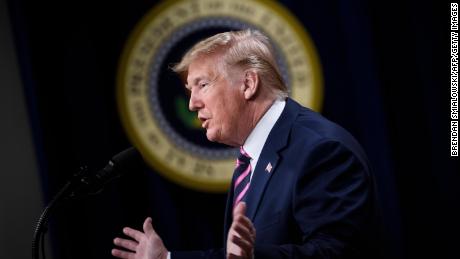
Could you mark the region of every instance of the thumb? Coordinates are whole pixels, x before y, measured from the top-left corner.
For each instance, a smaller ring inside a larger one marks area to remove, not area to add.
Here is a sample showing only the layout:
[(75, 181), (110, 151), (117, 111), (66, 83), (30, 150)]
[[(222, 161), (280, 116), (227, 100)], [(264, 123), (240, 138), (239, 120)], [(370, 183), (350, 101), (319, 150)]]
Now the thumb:
[(233, 212), (233, 216), (236, 217), (238, 215), (245, 215), (246, 211), (246, 204), (245, 202), (242, 202), (238, 203)]
[(149, 217), (147, 217), (143, 224), (143, 229), (145, 234), (154, 234), (156, 233), (154, 229), (153, 228), (152, 223), (152, 219)]

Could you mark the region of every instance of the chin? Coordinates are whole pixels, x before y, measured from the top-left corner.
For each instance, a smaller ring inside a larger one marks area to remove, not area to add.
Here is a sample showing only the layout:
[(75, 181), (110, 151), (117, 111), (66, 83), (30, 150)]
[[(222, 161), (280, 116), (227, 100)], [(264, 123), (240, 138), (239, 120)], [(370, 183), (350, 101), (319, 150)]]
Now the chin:
[(212, 142), (215, 142), (228, 145), (223, 139), (220, 131), (207, 130), (206, 135), (207, 139)]
[(209, 137), (207, 137), (208, 141), (212, 142), (216, 142), (217, 141), (213, 138)]
[(239, 145), (230, 141), (226, 141), (229, 139), (223, 139), (219, 136), (215, 134), (207, 134), (207, 139), (212, 142), (216, 142), (222, 144), (233, 147), (237, 147), (241, 145)]
[(216, 134), (213, 134), (213, 132), (208, 130), (207, 129), (206, 135), (207, 139), (212, 142), (217, 142), (217, 138)]

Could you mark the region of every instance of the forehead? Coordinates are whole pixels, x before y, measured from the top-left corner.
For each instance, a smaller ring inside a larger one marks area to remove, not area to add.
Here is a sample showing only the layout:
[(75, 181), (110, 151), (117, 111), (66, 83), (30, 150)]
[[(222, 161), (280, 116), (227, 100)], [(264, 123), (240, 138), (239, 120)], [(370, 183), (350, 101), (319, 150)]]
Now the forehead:
[(205, 79), (214, 78), (218, 73), (218, 69), (219, 63), (215, 56), (206, 56), (204, 57), (199, 57), (193, 60), (188, 67), (186, 82), (189, 86), (190, 85), (196, 84), (198, 80)]

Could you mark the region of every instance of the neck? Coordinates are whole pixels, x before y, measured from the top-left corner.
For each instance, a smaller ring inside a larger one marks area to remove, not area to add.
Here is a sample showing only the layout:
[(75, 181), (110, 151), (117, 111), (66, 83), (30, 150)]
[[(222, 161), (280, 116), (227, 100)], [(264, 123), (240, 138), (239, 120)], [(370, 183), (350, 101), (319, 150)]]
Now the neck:
[(242, 146), (252, 131), (260, 120), (268, 110), (277, 98), (265, 98), (258, 100), (250, 100), (246, 109), (248, 114), (247, 119), (241, 128), (239, 141), (238, 146)]

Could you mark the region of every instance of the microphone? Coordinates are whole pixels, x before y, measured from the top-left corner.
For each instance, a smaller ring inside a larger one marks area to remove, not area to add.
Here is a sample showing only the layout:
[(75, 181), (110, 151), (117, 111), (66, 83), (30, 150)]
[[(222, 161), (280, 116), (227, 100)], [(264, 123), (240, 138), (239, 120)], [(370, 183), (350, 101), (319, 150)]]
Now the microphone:
[(119, 177), (127, 171), (133, 170), (137, 168), (141, 165), (143, 161), (141, 155), (133, 146), (117, 154), (111, 158), (106, 166), (101, 170), (94, 174), (89, 174), (88, 172), (84, 172), (76, 176), (77, 178), (73, 189), (70, 196), (73, 197), (83, 194), (94, 194), (100, 191), (108, 181), (109, 182), (114, 179)]

